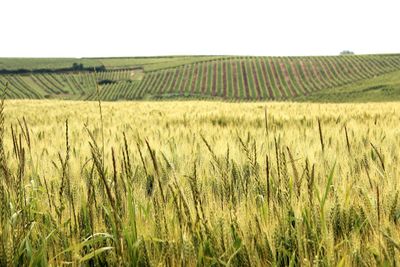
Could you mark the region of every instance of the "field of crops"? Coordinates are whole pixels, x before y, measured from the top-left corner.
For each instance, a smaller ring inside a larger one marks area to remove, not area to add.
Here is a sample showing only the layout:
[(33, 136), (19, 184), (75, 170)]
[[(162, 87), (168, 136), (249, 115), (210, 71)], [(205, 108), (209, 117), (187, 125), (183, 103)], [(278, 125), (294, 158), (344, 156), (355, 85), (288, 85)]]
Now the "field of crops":
[(46, 69), (58, 69), (71, 67), (74, 63), (81, 64), (85, 67), (96, 67), (103, 66), (108, 69), (134, 67), (141, 67), (147, 71), (160, 69), (187, 64), (203, 60), (222, 58), (218, 56), (161, 56), (159, 57), (133, 57), (111, 58), (0, 58), (0, 69), (14, 70), (23, 69), (31, 70)]
[[(247, 100), (284, 100), (308, 97), (330, 89), (352, 84), (386, 74), (395, 72), (400, 70), (400, 55), (368, 55), (366, 56), (305, 57), (175, 57), (132, 59), (128, 58), (106, 59), (96, 59), (97, 64), (108, 68), (96, 74), (89, 71), (57, 73), (8, 74), (0, 75), (0, 86), (4, 86), (8, 82), (10, 88), (7, 92), (6, 98), (18, 99), (25, 98), (32, 99), (55, 98), (62, 99), (91, 100), (99, 97), (103, 100), (113, 101), (117, 100), (182, 98), (203, 99), (220, 99), (240, 101)], [(101, 85), (97, 95), (96, 84), (105, 80)]]
[(278, 99), (288, 99), (311, 94), (329, 88), (333, 88), (393, 71), (400, 70), (400, 56), (347, 56), (343, 57), (283, 57), (279, 58), (273, 57), (268, 58), (260, 57), (235, 57), (184, 65), (179, 67), (156, 71), (146, 73), (143, 81), (139, 87), (136, 95), (137, 99), (143, 97), (164, 98), (171, 96), (196, 96), (200, 98), (214, 98), (247, 100)]
[(136, 91), (136, 88), (140, 83), (141, 76), (143, 75), (141, 71), (133, 70), (113, 70), (94, 73), (95, 72), (59, 73), (51, 73), (23, 75), (0, 75), (0, 86), (4, 87), (8, 83), (8, 89), (6, 92), (6, 98), (18, 99), (29, 98), (27, 99), (57, 98), (90, 100), (98, 97), (96, 88), (98, 83), (105, 82), (100, 87), (99, 95), (101, 99), (111, 100), (126, 99), (131, 99), (131, 95)]
[[(0, 110), (0, 266), (47, 266), (73, 265), (102, 266), (106, 265), (159, 266), (398, 266), (400, 253), (400, 215), (399, 186), (400, 164), (399, 103), (369, 104), (234, 103), (212, 102), (130, 102), (108, 103), (49, 100), (7, 100)], [(214, 73), (226, 78), (231, 71), (211, 72), (210, 69), (238, 68), (250, 72), (252, 59), (241, 64), (230, 58), (229, 61), (195, 64), (191, 70), (206, 71), (211, 82), (210, 92), (221, 93), (217, 86), (213, 87)], [(345, 76), (335, 79), (322, 79), (327, 82), (345, 82)], [(260, 67), (265, 60), (256, 59), (253, 64)], [(235, 77), (250, 85), (254, 80), (243, 81), (242, 77)], [(351, 75), (362, 75), (361, 69)], [(276, 73), (281, 64), (274, 64)], [(374, 71), (372, 62), (368, 70)]]

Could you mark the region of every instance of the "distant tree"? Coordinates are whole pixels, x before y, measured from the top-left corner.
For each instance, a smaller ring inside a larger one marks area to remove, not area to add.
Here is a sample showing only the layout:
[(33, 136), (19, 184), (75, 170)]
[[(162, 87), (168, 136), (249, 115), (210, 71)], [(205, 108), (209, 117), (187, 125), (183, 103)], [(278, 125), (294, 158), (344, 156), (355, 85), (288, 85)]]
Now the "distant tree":
[(341, 52), (340, 55), (354, 55), (354, 52), (353, 51), (345, 50)]
[(73, 63), (72, 68), (74, 70), (83, 70), (83, 64)]

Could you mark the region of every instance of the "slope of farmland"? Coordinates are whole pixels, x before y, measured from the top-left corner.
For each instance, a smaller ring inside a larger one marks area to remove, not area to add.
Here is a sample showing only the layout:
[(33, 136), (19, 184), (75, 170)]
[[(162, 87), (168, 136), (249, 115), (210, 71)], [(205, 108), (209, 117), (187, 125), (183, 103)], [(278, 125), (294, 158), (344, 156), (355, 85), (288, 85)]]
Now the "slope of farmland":
[(146, 70), (154, 70), (177, 66), (190, 63), (219, 58), (223, 58), (218, 56), (162, 56), (158, 57), (135, 57), (113, 58), (0, 58), (0, 70), (18, 70), (22, 69), (29, 70), (33, 70), (46, 69), (51, 70), (71, 67), (74, 63), (81, 64), (85, 67), (97, 67), (102, 66), (106, 68), (106, 69), (134, 67), (140, 67)]
[(297, 101), (327, 102), (334, 102), (338, 103), (347, 102), (373, 102), (400, 101), (400, 71), (396, 71), (368, 79), (364, 79), (357, 82), (339, 87), (331, 88), (317, 92), (309, 96), (302, 96), (295, 99)]
[[(139, 58), (115, 58), (81, 59), (75, 63), (72, 59), (13, 59), (0, 59), (0, 70), (11, 73), (0, 75), (0, 86), (9, 85), (6, 94), (6, 98), (19, 99), (42, 99), (46, 98), (91, 100), (99, 98), (109, 101), (143, 99), (178, 99), (182, 98), (199, 99), (216, 99), (236, 101), (288, 100), (335, 101), (346, 100), (348, 96), (342, 93), (338, 96), (336, 88), (346, 87), (345, 91), (351, 91), (352, 86), (361, 83), (367, 88), (369, 82), (373, 82), (373, 78), (400, 71), (400, 53), (391, 55), (366, 55), (311, 57), (250, 57), (228, 56), (194, 56)], [(374, 100), (369, 90), (351, 94), (349, 99)], [(84, 64), (85, 69), (80, 71), (69, 69), (71, 63)], [(373, 95), (380, 99), (391, 100), (382, 95), (383, 91), (375, 90)], [(89, 71), (91, 67), (101, 67), (103, 71), (97, 72)], [(24, 67), (25, 73), (17, 72)]]
[[(310, 96), (318, 92), (323, 92), (328, 89), (349, 85), (355, 82), (400, 70), (400, 55), (370, 55), (366, 56), (315, 57), (228, 57), (154, 71), (146, 72), (140, 92), (135, 96), (139, 99), (155, 99), (189, 97), (204, 98), (213, 98), (237, 100), (284, 100)], [(173, 80), (194, 80), (194, 82), (185, 84), (179, 87), (176, 82), (171, 82), (171, 75)], [(162, 90), (157, 90), (157, 84), (163, 84)]]
[[(79, 99), (86, 100), (95, 99), (99, 95), (101, 99), (113, 101), (123, 99), (130, 99), (131, 94), (136, 91), (136, 87), (140, 84), (140, 80), (143, 75), (142, 71), (122, 70), (114, 70), (95, 73), (91, 72), (63, 73), (52, 73), (21, 75), (0, 75), (0, 86), (4, 87), (8, 83), (8, 88), (5, 93), (7, 98), (18, 99), (26, 98), (27, 99)], [(99, 87), (99, 92), (96, 91)]]

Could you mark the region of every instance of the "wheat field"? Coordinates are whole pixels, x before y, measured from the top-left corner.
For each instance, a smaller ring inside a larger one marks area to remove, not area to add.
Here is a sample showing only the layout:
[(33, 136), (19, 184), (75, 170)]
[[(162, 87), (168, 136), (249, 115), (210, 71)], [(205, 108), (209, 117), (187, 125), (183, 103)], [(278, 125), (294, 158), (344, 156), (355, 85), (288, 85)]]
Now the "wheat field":
[(285, 103), (231, 103), (198, 101), (154, 102), (96, 102), (7, 100), (1, 105), (0, 120), (0, 266), (116, 265), (139, 266), (359, 266), (396, 266), (399, 262), (400, 239), (399, 166), (400, 136), (399, 103), (333, 104)]

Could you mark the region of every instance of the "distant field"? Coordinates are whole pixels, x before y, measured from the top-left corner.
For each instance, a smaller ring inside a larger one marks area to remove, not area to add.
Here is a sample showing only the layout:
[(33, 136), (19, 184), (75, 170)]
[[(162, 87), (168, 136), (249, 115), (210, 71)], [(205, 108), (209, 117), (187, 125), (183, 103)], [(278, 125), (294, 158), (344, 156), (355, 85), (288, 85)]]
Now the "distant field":
[[(0, 86), (4, 87), (7, 82), (10, 88), (6, 93), (6, 98), (17, 99), (57, 99), (86, 100), (101, 99), (106, 101), (151, 99), (155, 100), (176, 99), (215, 99), (233, 101), (292, 100), (307, 101), (387, 101), (399, 99), (398, 95), (400, 80), (400, 53), (390, 55), (361, 55), (314, 57), (248, 57), (226, 56), (184, 56), (133, 58), (54, 59), (0, 59), (0, 70), (17, 70), (22, 69), (34, 71), (45, 69), (53, 70), (69, 68), (74, 64), (82, 64), (86, 71), (77, 70), (18, 74), (14, 73), (0, 75)], [(95, 67), (103, 67), (102, 71), (95, 73), (90, 70)], [(98, 84), (99, 95), (96, 88)]]
[(367, 102), (390, 101), (400, 101), (400, 71), (395, 71), (368, 79), (362, 80), (349, 84), (320, 91), (308, 96), (302, 96), (294, 100), (298, 101), (329, 102), (335, 102), (339, 103), (346, 102)]
[(29, 70), (44, 69), (55, 69), (72, 67), (73, 63), (84, 64), (85, 66), (92, 67), (99, 66), (101, 63), (97, 60), (76, 59), (70, 58), (0, 58), (0, 69), (12, 70), (25, 69)]
[(215, 59), (220, 57), (212, 56), (166, 56), (164, 57), (136, 57), (128, 58), (130, 57), (122, 58), (0, 58), (0, 69), (14, 70), (23, 69), (33, 70), (42, 69), (58, 69), (71, 67), (73, 63), (82, 64), (86, 67), (104, 66), (111, 69), (115, 68), (138, 67), (138, 66), (142, 67), (146, 70), (153, 70), (177, 66), (203, 60)]
[(156, 102), (142, 101), (102, 103), (102, 121), (97, 102), (46, 100), (6, 100), (4, 108), (4, 117), (0, 116), (0, 266), (323, 266), (399, 266), (400, 212), (399, 188), (400, 164), (399, 103), (335, 104), (281, 103), (233, 103), (198, 101), (174, 101)]

